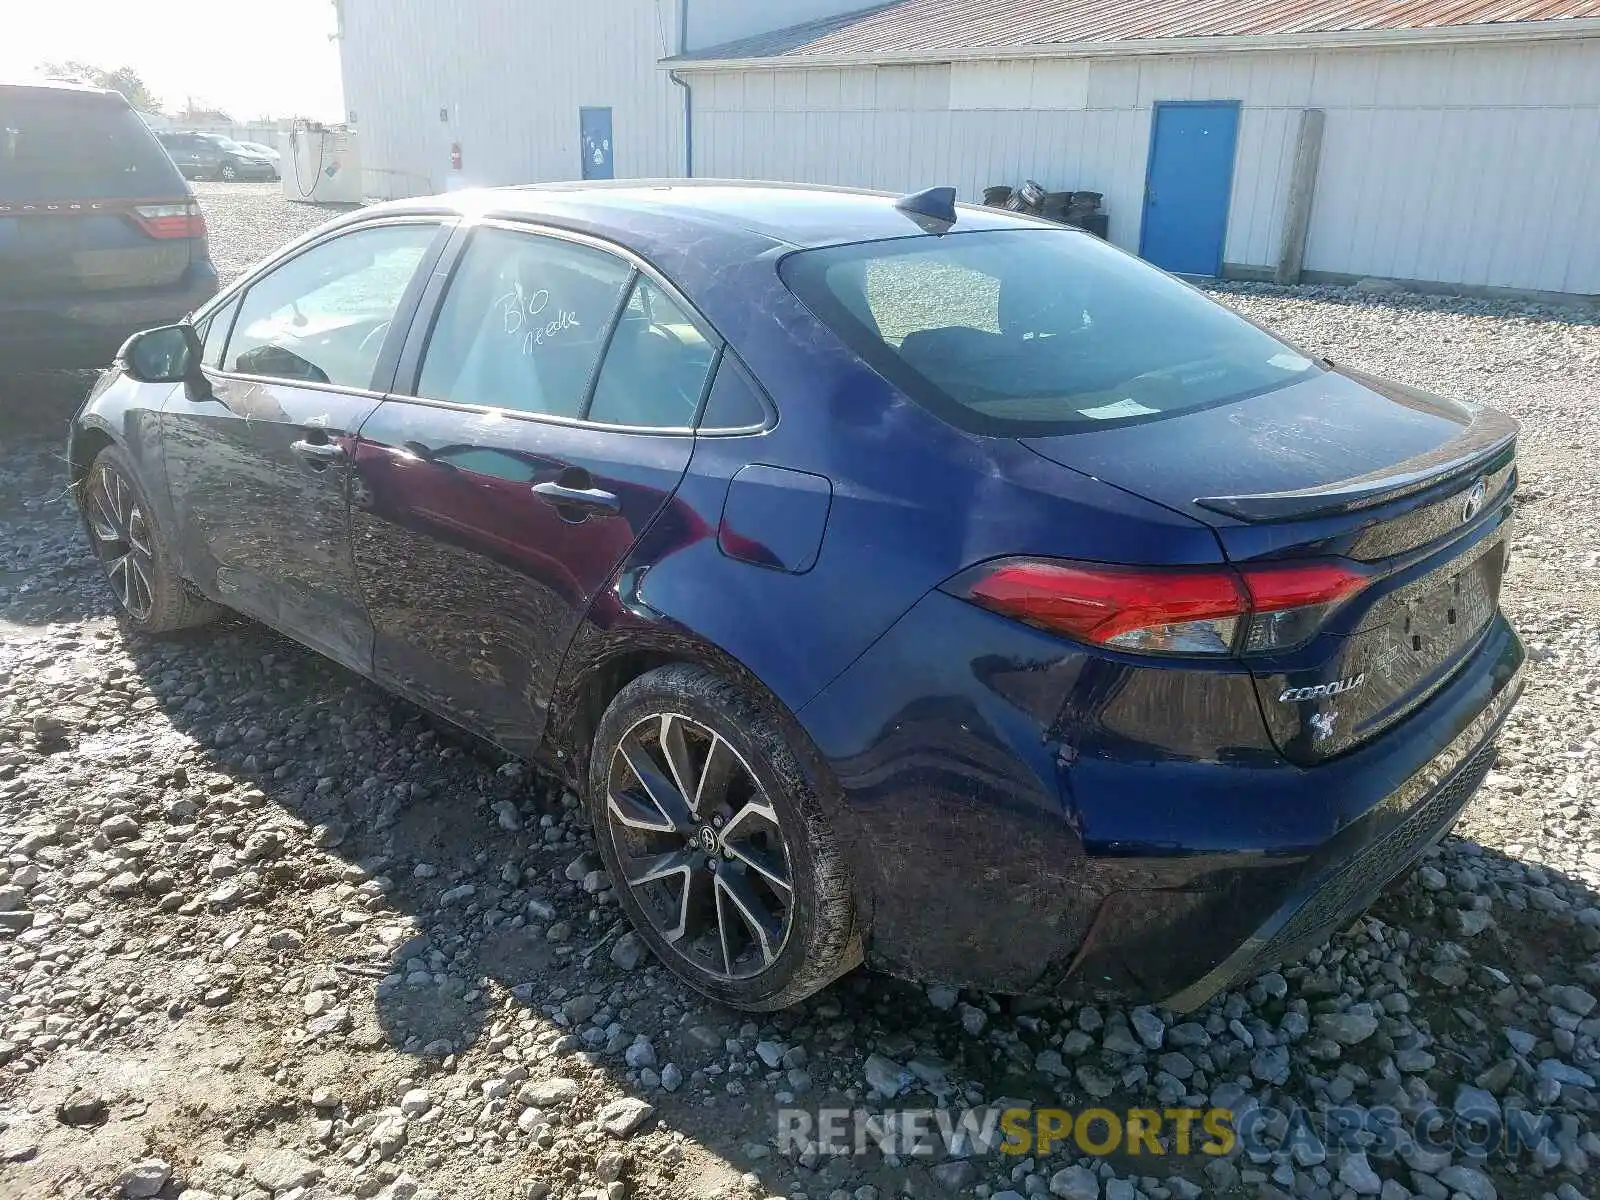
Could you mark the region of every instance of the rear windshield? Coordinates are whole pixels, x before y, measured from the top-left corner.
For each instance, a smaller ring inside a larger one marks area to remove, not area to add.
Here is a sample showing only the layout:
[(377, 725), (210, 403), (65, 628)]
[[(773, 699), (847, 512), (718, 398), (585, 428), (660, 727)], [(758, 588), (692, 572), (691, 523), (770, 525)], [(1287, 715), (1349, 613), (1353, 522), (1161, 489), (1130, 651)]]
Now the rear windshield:
[(1084, 233), (1045, 229), (972, 232), (857, 244), (794, 253), (780, 269), (786, 284), (873, 368), (951, 423), (978, 432), (1023, 436), (1146, 422), (1276, 389), (1321, 371), (1311, 360), (1188, 286)]
[(127, 106), (98, 95), (46, 89), (0, 89), (0, 201), (118, 198), (168, 198), (185, 195), (186, 188), (167, 155), (137, 114)]

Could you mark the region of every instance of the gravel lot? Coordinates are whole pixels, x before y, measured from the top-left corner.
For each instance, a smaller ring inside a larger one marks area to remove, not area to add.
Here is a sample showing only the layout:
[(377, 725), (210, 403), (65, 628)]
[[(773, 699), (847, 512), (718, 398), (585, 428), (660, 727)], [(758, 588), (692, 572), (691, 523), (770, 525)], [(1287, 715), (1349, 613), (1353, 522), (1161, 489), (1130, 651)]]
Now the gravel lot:
[[(172, 642), (127, 640), (64, 496), (59, 429), (81, 379), (0, 383), (0, 1196), (333, 1197), (725, 1196), (886, 1200), (893, 1195), (1194, 1200), (1198, 1195), (1453, 1200), (1592, 1195), (1600, 1164), (1600, 835), (1600, 463), (1600, 326), (1557, 309), (1345, 290), (1235, 288), (1223, 298), (1317, 352), (1442, 392), (1500, 404), (1524, 421), (1520, 524), (1504, 603), (1534, 651), (1527, 694), (1503, 736), (1499, 763), (1456, 832), (1415, 874), (1327, 947), (1187, 1017), (1107, 1006), (1068, 1006), (917, 987), (860, 972), (797, 1009), (758, 1020), (707, 1005), (641, 953), (608, 893), (571, 798), (308, 652), (247, 621)], [(1538, 1152), (1483, 1160), (1461, 1152), (1320, 1150), (1305, 1137), (1284, 1137), (1277, 1153), (1077, 1158), (1065, 1144), (1046, 1158), (830, 1157), (779, 1152), (775, 1111), (781, 1104), (878, 1108), (990, 1103), (1002, 1097), (1072, 1107), (1266, 1107), (1419, 1114), (1433, 1105), (1548, 1111), (1553, 1135)], [(285, 203), (270, 186), (200, 184), (218, 264), (229, 277), (329, 213)]]

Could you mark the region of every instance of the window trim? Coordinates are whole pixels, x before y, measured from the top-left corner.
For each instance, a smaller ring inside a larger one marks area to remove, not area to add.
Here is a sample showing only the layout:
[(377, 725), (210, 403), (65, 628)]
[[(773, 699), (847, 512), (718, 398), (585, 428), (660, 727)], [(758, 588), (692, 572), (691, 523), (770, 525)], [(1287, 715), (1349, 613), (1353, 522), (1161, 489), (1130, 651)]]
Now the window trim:
[[(625, 247), (596, 236), (536, 221), (502, 217), (462, 221), (444, 260), (435, 264), (435, 282), (415, 312), (390, 395), (397, 400), (478, 415), (491, 414), (560, 427), (609, 432), (678, 437), (699, 435), (698, 423), (705, 411), (710, 390), (729, 344), (686, 295), (649, 261)], [(422, 395), (418, 390), (424, 364), (445, 302), (476, 233), (482, 229), (494, 229), (577, 244), (605, 253), (632, 270), (608, 324), (601, 349), (587, 383), (580, 414), (587, 414), (622, 312), (639, 277), (646, 277), (684, 312), (715, 350), (691, 425), (670, 427), (617, 424), (509, 408), (444, 400)]]
[[(392, 388), (395, 362), (402, 342), (394, 343), (394, 354), (389, 354), (399, 326), (408, 327), (457, 222), (446, 216), (410, 214), (353, 223), (323, 232), (293, 247), (217, 294), (189, 319), (192, 326), (209, 319), (235, 298), (239, 302), (221, 351), (224, 363), (244, 301), (255, 285), (297, 259), (340, 238), (379, 228), (412, 225), (435, 225), (434, 241), (425, 250), (417, 268), (402, 294), (374, 366), (374, 384), (387, 372)], [(208, 378), (314, 389), (341, 394), (382, 398), (389, 389), (312, 382), (201, 366)]]

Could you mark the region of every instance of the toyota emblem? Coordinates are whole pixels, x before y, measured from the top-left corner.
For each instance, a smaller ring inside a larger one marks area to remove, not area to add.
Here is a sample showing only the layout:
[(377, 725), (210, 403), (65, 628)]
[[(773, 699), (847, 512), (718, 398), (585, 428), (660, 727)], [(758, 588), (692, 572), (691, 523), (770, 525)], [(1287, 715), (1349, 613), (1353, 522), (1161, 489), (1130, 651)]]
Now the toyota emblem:
[(1469, 523), (1483, 508), (1486, 497), (1486, 482), (1480, 478), (1465, 495), (1462, 507), (1462, 523)]

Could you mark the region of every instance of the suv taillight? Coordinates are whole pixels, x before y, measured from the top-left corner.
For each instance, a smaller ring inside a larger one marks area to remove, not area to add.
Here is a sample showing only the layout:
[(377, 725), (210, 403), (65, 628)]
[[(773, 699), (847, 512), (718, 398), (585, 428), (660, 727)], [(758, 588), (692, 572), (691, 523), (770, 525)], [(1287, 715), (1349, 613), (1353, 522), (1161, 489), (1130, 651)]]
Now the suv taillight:
[(947, 582), (944, 590), (1003, 615), (1091, 644), (1130, 652), (1214, 656), (1269, 653), (1293, 648), (1309, 640), (1332, 612), (1367, 586), (1371, 579), (1355, 565), (1330, 560), (1199, 568), (1126, 567), (1045, 559), (1011, 558), (982, 563)]
[(134, 220), (144, 232), (157, 239), (200, 238), (206, 236), (207, 231), (204, 218), (196, 201), (134, 205), (130, 211)]

